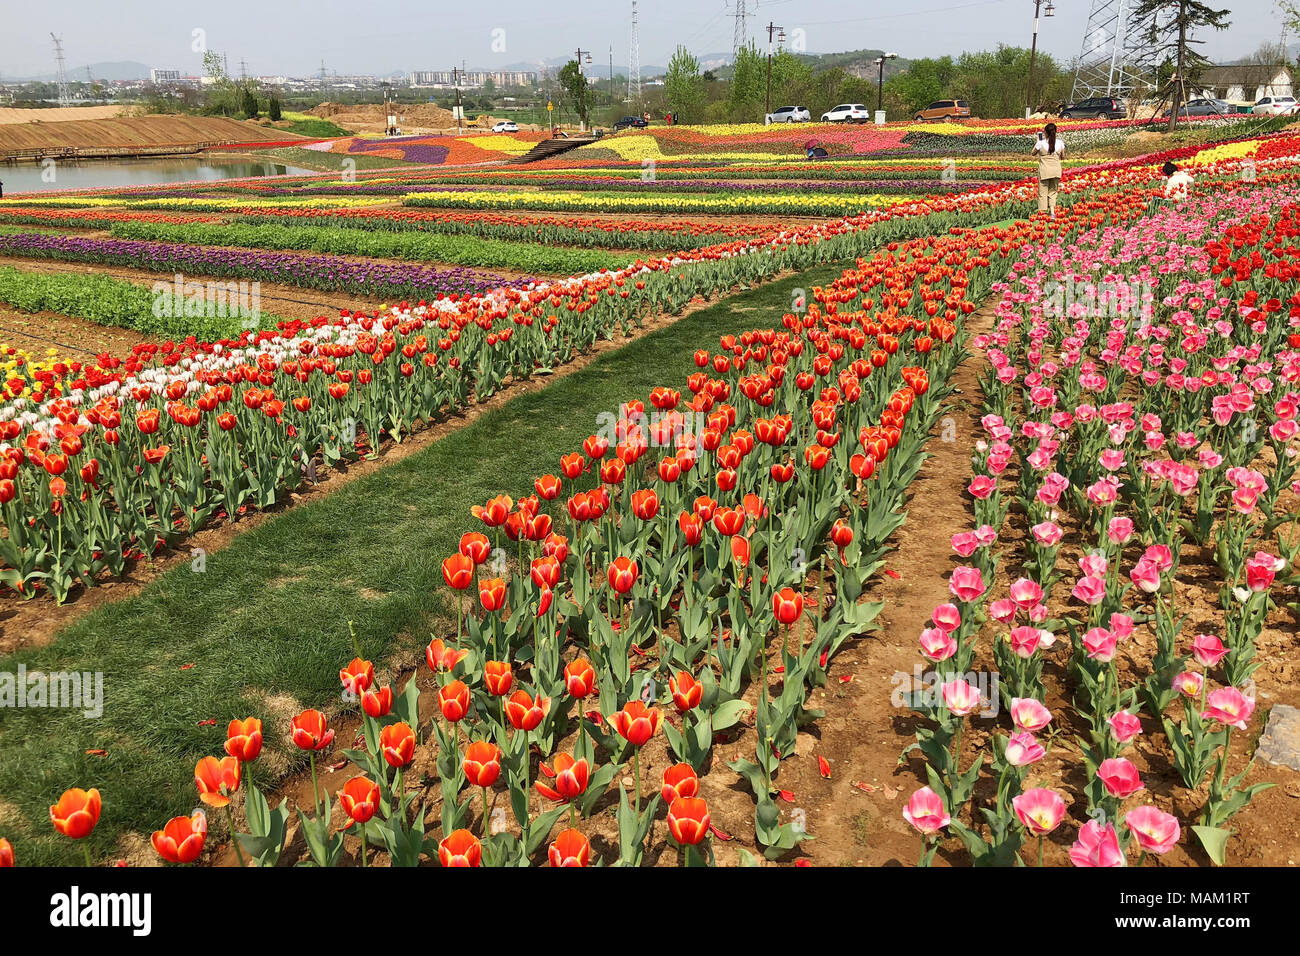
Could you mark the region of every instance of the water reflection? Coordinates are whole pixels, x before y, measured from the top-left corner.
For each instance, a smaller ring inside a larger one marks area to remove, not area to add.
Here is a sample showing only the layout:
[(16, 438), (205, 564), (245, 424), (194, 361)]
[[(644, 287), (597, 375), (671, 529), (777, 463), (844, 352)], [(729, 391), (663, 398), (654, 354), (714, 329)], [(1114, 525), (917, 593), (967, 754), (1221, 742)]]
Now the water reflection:
[(29, 163), (0, 166), (0, 177), (6, 198), (18, 193), (57, 190), (135, 186), (191, 181), (207, 182), (248, 177), (267, 177), (310, 174), (317, 171), (283, 163), (249, 160), (224, 160), (205, 157), (169, 157), (137, 160), (108, 160), (56, 161), (52, 167)]

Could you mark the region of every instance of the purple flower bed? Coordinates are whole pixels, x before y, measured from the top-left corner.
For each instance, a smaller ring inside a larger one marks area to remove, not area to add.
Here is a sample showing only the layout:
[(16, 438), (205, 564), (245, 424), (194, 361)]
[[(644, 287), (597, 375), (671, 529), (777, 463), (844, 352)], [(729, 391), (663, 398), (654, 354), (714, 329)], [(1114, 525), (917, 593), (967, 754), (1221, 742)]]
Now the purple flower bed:
[(177, 273), (261, 281), (377, 297), (435, 298), (453, 294), (480, 294), (499, 287), (522, 288), (537, 280), (530, 277), (511, 279), (462, 267), (443, 268), (353, 260), (331, 255), (309, 255), (115, 239), (98, 239), (23, 233), (0, 237), (0, 255), (126, 266), (167, 274)]

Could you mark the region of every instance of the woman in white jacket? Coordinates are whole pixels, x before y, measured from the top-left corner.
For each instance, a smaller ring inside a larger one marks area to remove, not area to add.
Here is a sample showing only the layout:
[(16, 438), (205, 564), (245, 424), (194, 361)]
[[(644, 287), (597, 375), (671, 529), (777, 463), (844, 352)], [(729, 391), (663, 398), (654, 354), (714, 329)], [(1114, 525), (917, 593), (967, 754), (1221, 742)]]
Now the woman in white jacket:
[(1033, 152), (1038, 158), (1038, 177), (1039, 181), (1038, 208), (1039, 212), (1048, 211), (1054, 219), (1062, 172), (1062, 163), (1065, 153), (1065, 144), (1057, 134), (1057, 126), (1053, 123), (1048, 123), (1038, 136)]

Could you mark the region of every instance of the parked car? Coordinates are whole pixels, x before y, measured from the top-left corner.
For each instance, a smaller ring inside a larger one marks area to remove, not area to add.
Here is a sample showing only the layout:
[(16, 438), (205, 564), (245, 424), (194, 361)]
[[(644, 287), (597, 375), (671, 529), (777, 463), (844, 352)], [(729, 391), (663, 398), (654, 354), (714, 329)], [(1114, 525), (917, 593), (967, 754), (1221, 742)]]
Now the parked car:
[(1252, 107), (1252, 114), (1277, 115), (1291, 114), (1297, 112), (1297, 102), (1294, 96), (1269, 96), (1258, 99)]
[(626, 116), (613, 123), (613, 130), (618, 131), (630, 128), (646, 128), (649, 124), (643, 117), (635, 116)]
[(966, 100), (937, 100), (924, 109), (917, 111), (914, 117), (916, 121), (929, 120), (947, 120), (965, 118), (970, 118), (971, 111)]
[(821, 121), (833, 123), (842, 122), (852, 122), (865, 123), (869, 121), (871, 117), (870, 112), (864, 104), (841, 104), (822, 114)]
[(767, 124), (809, 122), (811, 121), (811, 113), (806, 107), (798, 106), (783, 106), (772, 112), (767, 114), (765, 120)]
[(1121, 99), (1112, 97), (1093, 97), (1068, 106), (1060, 112), (1060, 119), (1090, 119), (1107, 120), (1127, 118), (1127, 109)]
[[(1198, 98), (1190, 100), (1179, 108), (1179, 116), (1183, 117), (1194, 116), (1207, 116), (1214, 115), (1223, 116), (1232, 114), (1235, 110), (1231, 103), (1223, 100), (1208, 98)], [(1171, 111), (1167, 109), (1162, 114), (1164, 118), (1168, 118)]]
[(519, 126), (513, 121), (502, 121), (495, 124), (491, 130), (495, 133), (512, 133), (519, 132)]

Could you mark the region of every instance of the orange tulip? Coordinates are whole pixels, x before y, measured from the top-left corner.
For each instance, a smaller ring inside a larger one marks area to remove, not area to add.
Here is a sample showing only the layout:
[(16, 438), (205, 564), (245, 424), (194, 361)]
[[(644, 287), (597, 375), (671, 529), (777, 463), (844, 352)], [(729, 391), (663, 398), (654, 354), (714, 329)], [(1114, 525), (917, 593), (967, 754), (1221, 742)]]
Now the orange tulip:
[(250, 717), (243, 720), (231, 720), (228, 726), (225, 750), (227, 754), (243, 762), (255, 760), (259, 756), (263, 742), (262, 722), (258, 718)]
[(668, 680), (669, 688), (674, 702), (680, 713), (684, 714), (700, 705), (702, 700), (703, 686), (686, 671), (679, 671), (675, 677), (670, 676)]
[(486, 741), (474, 741), (466, 747), (463, 760), (463, 768), (467, 779), (471, 785), (483, 788), (489, 787), (498, 779), (501, 769), (501, 751), (496, 745)]
[(554, 776), (555, 786), (551, 787), (539, 779), (535, 785), (538, 792), (548, 799), (556, 802), (571, 801), (585, 792), (589, 781), (590, 767), (586, 759), (575, 759), (568, 754), (560, 753), (555, 757), (553, 769), (549, 770), (543, 765), (541, 769), (548, 776)]
[(482, 532), (468, 532), (461, 537), (458, 547), (460, 553), (470, 558), (475, 565), (481, 565), (490, 556), (491, 550), (490, 540)]
[(352, 697), (358, 697), (374, 683), (374, 670), (372, 662), (356, 657), (338, 673), (344, 690)]
[(596, 676), (593, 666), (584, 658), (577, 658), (564, 667), (564, 676), (567, 693), (574, 698), (581, 699), (587, 697), (594, 691), (596, 683)]
[(504, 696), (509, 692), (513, 683), (512, 665), (508, 662), (496, 661), (486, 661), (484, 668), (484, 683), (489, 693), (494, 696)]
[(361, 700), (363, 711), (370, 717), (376, 719), (384, 717), (391, 711), (393, 700), (393, 692), (390, 686), (376, 689), (367, 690), (362, 696)]
[(530, 731), (536, 728), (546, 716), (551, 703), (551, 699), (539, 696), (534, 700), (526, 691), (520, 690), (510, 695), (505, 706), (506, 715), (513, 727), (518, 730)]
[(241, 765), (239, 760), (232, 756), (221, 758), (207, 756), (198, 762), (195, 769), (195, 781), (201, 802), (216, 808), (227, 807), (230, 802), (230, 796), (238, 789), (241, 777)]
[(470, 556), (458, 553), (445, 559), (442, 563), (442, 574), (447, 585), (456, 590), (465, 590), (469, 588), (472, 582), (475, 564)]
[(89, 835), (97, 824), (102, 806), (101, 796), (97, 789), (85, 790), (74, 788), (65, 791), (58, 802), (50, 808), (51, 821), (58, 832), (73, 839), (81, 839)]
[(438, 851), (440, 864), (444, 867), (478, 867), (481, 862), (482, 850), (480, 842), (468, 829), (457, 829), (440, 842)]
[(196, 811), (190, 816), (178, 816), (169, 820), (162, 830), (154, 831), (151, 838), (151, 843), (158, 854), (168, 862), (184, 864), (191, 863), (200, 856), (206, 839), (207, 827), (206, 816), (200, 811)]
[(380, 787), (362, 774), (349, 779), (338, 792), (340, 805), (349, 818), (355, 823), (364, 824), (374, 817), (379, 808), (381, 797)]
[(293, 743), (302, 750), (317, 751), (327, 748), (334, 739), (334, 731), (328, 728), (326, 716), (318, 710), (308, 709), (293, 718), (291, 722), (291, 735)]
[(411, 763), (416, 742), (414, 731), (406, 722), (399, 722), (383, 728), (380, 733), (379, 744), (386, 762), (394, 768), (403, 768)]
[(6, 838), (0, 838), (0, 868), (11, 868), (15, 866), (15, 860), (14, 851), (11, 843)]
[(607, 720), (616, 731), (636, 747), (640, 747), (659, 731), (662, 721), (662, 714), (658, 709), (648, 708), (641, 700), (635, 700), (626, 704), (622, 710), (608, 716)]
[(636, 560), (621, 556), (615, 558), (608, 571), (608, 580), (610, 587), (620, 594), (626, 594), (634, 586), (638, 576), (639, 570)]
[(709, 832), (710, 818), (706, 802), (702, 799), (695, 797), (677, 797), (670, 806), (667, 821), (669, 829), (674, 839), (682, 846), (694, 846), (700, 843)]
[(504, 580), (500, 578), (492, 578), (479, 580), (479, 591), (480, 601), (486, 612), (493, 612), (500, 610), (505, 605), (506, 587)]
[(459, 722), (469, 710), (471, 696), (468, 686), (458, 679), (450, 682), (439, 690), (439, 702), (442, 713), (445, 719), (453, 723)]
[(462, 659), (468, 655), (468, 650), (457, 650), (446, 645), (442, 639), (434, 638), (426, 648), (426, 661), (431, 669), (451, 672)]
[(803, 612), (803, 597), (791, 588), (786, 587), (775, 593), (773, 597), (773, 612), (778, 621), (787, 628), (794, 624), (799, 619)]
[(566, 829), (559, 833), (549, 849), (548, 854), (552, 867), (585, 867), (589, 864), (591, 850), (588, 838), (576, 829)]
[(679, 763), (664, 770), (661, 794), (664, 803), (669, 805), (679, 797), (694, 797), (698, 795), (699, 787), (699, 778), (690, 763)]

